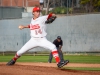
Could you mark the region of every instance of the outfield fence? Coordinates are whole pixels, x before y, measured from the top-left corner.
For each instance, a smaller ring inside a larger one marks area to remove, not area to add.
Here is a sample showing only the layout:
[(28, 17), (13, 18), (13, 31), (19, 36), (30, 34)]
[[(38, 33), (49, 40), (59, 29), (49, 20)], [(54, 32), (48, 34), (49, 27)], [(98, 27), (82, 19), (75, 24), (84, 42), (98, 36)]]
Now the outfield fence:
[[(71, 52), (100, 52), (100, 14), (88, 14), (84, 15), (80, 15), (68, 16), (57, 18), (52, 24), (48, 25), (47, 26), (47, 34), (48, 32), (47, 39), (50, 40), (52, 43), (53, 41), (58, 35), (61, 36), (64, 44), (63, 45), (63, 49), (62, 47), (63, 52), (68, 52), (66, 53)], [(25, 25), (29, 24), (31, 20), (31, 18), (23, 18), (21, 19), (16, 19), (4, 20), (0, 20), (0, 52), (13, 51), (18, 51), (30, 38), (30, 31), (29, 29), (19, 30), (18, 27), (20, 24)], [(46, 49), (42, 48), (36, 48), (29, 51), (36, 51), (34, 52), (39, 51), (46, 51)]]

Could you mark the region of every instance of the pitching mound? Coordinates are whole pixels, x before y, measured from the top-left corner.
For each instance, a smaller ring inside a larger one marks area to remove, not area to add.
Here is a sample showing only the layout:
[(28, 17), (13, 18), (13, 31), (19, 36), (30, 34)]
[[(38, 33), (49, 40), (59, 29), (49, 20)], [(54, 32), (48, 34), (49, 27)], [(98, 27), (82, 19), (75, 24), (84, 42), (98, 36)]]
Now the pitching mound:
[[(38, 64), (34, 63), (16, 63), (15, 65), (11, 66), (6, 66), (6, 64), (5, 63), (1, 63), (0, 66), (0, 75), (100, 75), (100, 72), (98, 71), (80, 71), (76, 70), (66, 69), (62, 68), (62, 69), (57, 68), (55, 64), (45, 63), (36, 63)], [(54, 66), (51, 66), (52, 65)]]

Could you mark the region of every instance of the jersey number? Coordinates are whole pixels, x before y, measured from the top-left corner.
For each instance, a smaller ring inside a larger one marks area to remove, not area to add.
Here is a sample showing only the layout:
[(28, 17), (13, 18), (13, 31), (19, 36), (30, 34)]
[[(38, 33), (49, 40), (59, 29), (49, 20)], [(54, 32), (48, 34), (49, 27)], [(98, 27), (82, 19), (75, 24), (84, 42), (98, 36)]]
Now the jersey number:
[(36, 29), (35, 32), (36, 35), (41, 34), (42, 34), (42, 30), (40, 29)]

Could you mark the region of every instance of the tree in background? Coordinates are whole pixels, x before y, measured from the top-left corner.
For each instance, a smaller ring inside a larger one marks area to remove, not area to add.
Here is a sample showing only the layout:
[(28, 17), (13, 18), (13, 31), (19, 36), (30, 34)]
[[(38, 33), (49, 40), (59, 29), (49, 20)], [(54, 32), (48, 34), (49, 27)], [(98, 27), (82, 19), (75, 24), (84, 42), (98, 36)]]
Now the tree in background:
[[(46, 10), (46, 14), (48, 14), (48, 12), (50, 7), (53, 7), (54, 8), (56, 7), (57, 8), (57, 7), (60, 7), (59, 9), (63, 7), (66, 7), (66, 9), (70, 9), (66, 11), (69, 11), (71, 13), (73, 12), (73, 9), (76, 5), (77, 0), (44, 0), (45, 4), (44, 5), (46, 5), (46, 3), (47, 3), (47, 10)], [(47, 1), (47, 2), (46, 1)]]
[(86, 12), (88, 12), (99, 11), (100, 9), (100, 0), (80, 0), (80, 5), (81, 5), (85, 8)]
[[(50, 7), (54, 7), (61, 6), (61, 8), (64, 4), (64, 0), (44, 0), (44, 6), (45, 4), (47, 8), (46, 13), (44, 14), (48, 14), (49, 10)], [(46, 3), (47, 3), (48, 4), (46, 4)]]

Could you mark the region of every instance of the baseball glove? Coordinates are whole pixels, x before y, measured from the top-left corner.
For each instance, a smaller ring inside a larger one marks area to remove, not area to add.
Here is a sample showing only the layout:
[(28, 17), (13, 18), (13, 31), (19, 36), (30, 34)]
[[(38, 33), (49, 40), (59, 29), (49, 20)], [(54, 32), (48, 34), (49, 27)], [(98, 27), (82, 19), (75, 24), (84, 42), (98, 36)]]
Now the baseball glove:
[(51, 17), (44, 22), (47, 24), (49, 24), (53, 22), (57, 17), (55, 16), (53, 16)]

